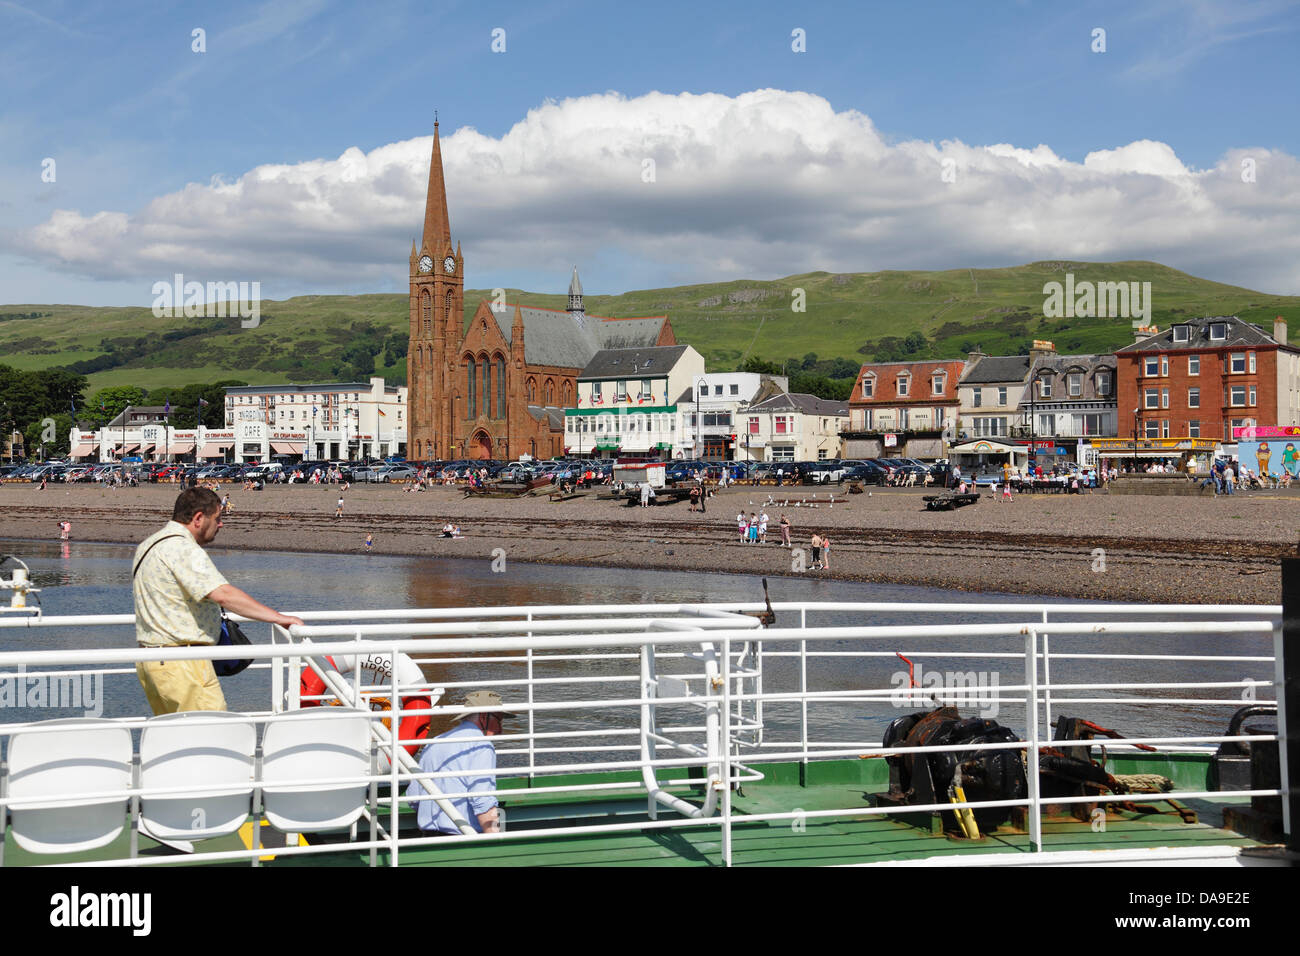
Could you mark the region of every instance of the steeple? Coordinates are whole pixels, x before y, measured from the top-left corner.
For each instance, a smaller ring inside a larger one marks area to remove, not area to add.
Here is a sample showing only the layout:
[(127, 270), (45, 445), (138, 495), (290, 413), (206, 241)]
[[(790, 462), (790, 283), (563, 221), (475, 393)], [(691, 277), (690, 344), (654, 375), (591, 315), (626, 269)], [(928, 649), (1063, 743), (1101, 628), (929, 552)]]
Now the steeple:
[(575, 319), (581, 321), (585, 311), (583, 300), (583, 291), (576, 265), (574, 265), (570, 286), (568, 292), (569, 302), (567, 311), (574, 314)]
[(431, 156), (422, 247), (428, 253), (435, 256), (443, 254), (450, 240), (450, 232), (440, 146), (438, 123), (435, 119), (435, 130)]

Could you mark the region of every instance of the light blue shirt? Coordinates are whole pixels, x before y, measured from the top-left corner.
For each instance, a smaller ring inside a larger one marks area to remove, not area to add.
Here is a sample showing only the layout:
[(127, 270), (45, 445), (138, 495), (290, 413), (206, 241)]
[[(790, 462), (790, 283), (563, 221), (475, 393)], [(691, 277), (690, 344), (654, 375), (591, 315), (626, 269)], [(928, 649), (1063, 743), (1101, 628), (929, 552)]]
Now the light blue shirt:
[[(473, 795), (448, 798), (455, 810), (479, 832), (483, 831), (476, 817), (497, 806), (499, 801), (492, 793), (478, 794), (495, 789), (496, 752), (476, 723), (467, 720), (437, 737), (420, 752), (419, 761), (421, 770), (432, 773), (439, 772), (462, 771), (463, 775), (437, 778), (434, 783), (443, 793), (468, 793)], [(451, 819), (433, 800), (422, 800), (417, 805), (417, 818), (420, 829), (454, 833), (460, 832)], [(423, 796), (428, 792), (417, 779), (409, 784), (406, 796), (411, 797)]]

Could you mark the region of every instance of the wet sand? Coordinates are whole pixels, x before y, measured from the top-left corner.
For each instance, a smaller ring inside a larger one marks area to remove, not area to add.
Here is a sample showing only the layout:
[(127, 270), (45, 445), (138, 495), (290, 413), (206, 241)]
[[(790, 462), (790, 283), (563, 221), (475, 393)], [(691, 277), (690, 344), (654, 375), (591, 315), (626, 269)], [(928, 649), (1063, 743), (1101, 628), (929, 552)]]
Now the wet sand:
[[(1228, 498), (1088, 495), (1019, 495), (1009, 504), (990, 497), (953, 512), (927, 512), (918, 490), (874, 490), (830, 506), (826, 489), (730, 488), (709, 499), (706, 514), (691, 513), (686, 502), (643, 509), (587, 497), (554, 504), (544, 496), (519, 499), (465, 498), (459, 488), (406, 493), (402, 486), (360, 485), (346, 491), (344, 516), (335, 518), (338, 487), (293, 485), (253, 492), (225, 486), (234, 507), (214, 546), (237, 549), (364, 554), (366, 533), (374, 535), (374, 552), (476, 559), (775, 575), (800, 574), (847, 580), (909, 584), (976, 592), (997, 591), (1116, 601), (1277, 604), (1280, 600), (1280, 558), (1295, 555), (1300, 526), (1300, 497), (1258, 492)], [(134, 489), (13, 483), (0, 486), (0, 537), (58, 539), (57, 521), (70, 520), (74, 540), (137, 543), (166, 522), (179, 487), (152, 484)], [(736, 513), (762, 510), (770, 496), (768, 545), (740, 543)], [(830, 570), (811, 570), (808, 542), (814, 532), (831, 538)], [(780, 547), (779, 518), (790, 517), (796, 553)], [(447, 520), (460, 524), (465, 538), (452, 541), (439, 536)]]

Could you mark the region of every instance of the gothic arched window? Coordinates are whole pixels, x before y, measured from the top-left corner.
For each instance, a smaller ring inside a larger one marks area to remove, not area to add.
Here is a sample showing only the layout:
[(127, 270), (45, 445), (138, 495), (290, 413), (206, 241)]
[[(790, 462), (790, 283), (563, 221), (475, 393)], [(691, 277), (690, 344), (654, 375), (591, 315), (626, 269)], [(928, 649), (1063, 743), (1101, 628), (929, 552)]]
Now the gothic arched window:
[(490, 418), (494, 417), (492, 411), (492, 398), (491, 365), (489, 359), (485, 356), (481, 359), (482, 379), (483, 412), (486, 417)]
[(422, 290), (420, 299), (422, 320), (422, 331), (425, 336), (431, 335), (432, 313), (432, 309), (431, 298), (428, 290)]
[[(445, 298), (444, 320), (447, 325), (451, 324), (450, 322), (452, 314), (453, 304), (453, 292), (447, 291)], [(459, 322), (455, 327), (456, 331), (459, 331)]]
[(473, 420), (476, 416), (476, 364), (472, 356), (467, 358), (467, 398), (466, 407), (467, 413), (466, 418)]
[(553, 380), (548, 378), (545, 384), (545, 401), (548, 406), (554, 404), (554, 385)]
[(568, 407), (572, 402), (572, 384), (570, 381), (566, 380), (563, 387), (563, 406)]
[(531, 403), (535, 402), (536, 398), (536, 382), (535, 378), (529, 377), (526, 383), (526, 394), (528, 402)]
[(497, 374), (497, 418), (506, 418), (506, 389), (505, 385), (506, 379), (505, 366), (505, 362), (504, 358), (498, 355), (496, 358)]

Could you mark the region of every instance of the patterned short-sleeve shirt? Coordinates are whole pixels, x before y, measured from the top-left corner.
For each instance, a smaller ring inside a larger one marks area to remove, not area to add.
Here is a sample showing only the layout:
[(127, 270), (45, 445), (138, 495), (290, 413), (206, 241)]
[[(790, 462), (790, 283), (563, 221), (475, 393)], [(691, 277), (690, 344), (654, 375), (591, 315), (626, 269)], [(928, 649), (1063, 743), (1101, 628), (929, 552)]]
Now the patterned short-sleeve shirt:
[(163, 529), (146, 539), (137, 549), (133, 562), (136, 571), (133, 586), (138, 642), (147, 645), (217, 644), (220, 634), (220, 607), (206, 598), (213, 590), (228, 583), (185, 526), (170, 520)]

